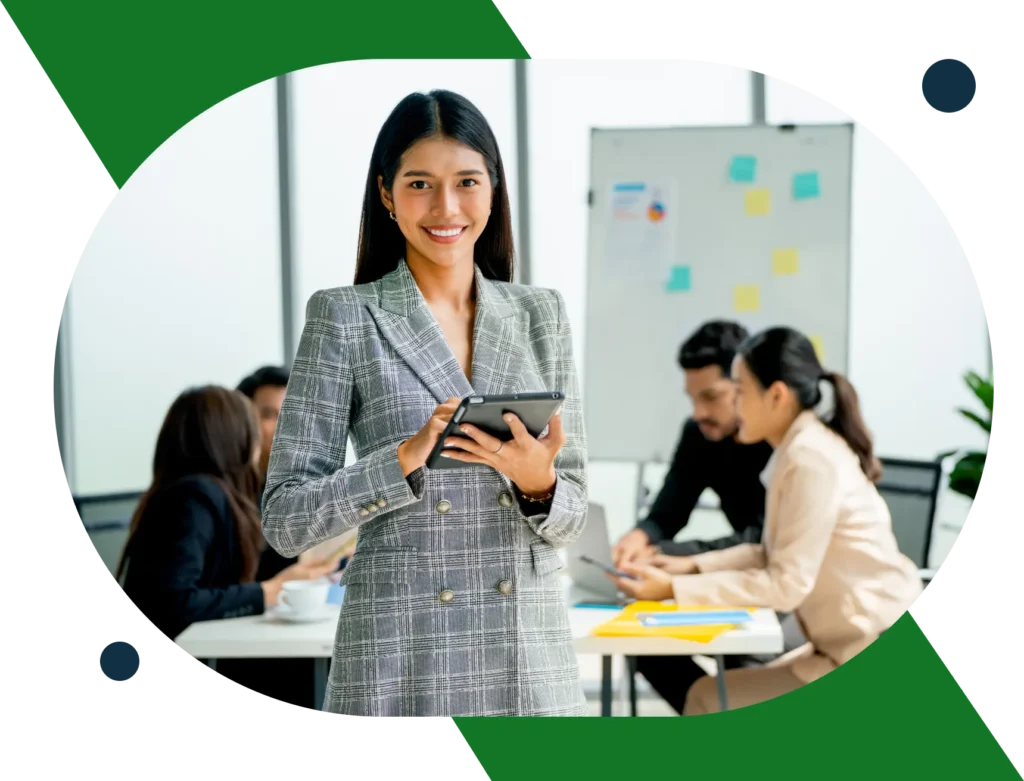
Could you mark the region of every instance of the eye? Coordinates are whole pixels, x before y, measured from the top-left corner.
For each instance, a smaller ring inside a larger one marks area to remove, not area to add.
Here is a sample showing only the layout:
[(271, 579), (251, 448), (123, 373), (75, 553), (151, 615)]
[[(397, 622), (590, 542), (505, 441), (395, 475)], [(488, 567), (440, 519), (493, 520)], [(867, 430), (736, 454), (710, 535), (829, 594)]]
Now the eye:
[(409, 187), (413, 189), (426, 189), (430, 186), (425, 181), (421, 180), (417, 180), (410, 182)]
[(480, 183), (474, 179), (464, 179), (460, 181), (459, 187), (473, 187), (478, 185)]

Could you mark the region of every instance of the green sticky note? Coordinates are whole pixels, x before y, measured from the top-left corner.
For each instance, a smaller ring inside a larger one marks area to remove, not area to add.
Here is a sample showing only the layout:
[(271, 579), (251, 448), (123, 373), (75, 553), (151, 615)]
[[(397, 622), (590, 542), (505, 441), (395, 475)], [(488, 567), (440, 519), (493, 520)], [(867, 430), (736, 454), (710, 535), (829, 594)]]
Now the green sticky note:
[(816, 198), (820, 196), (820, 189), (818, 173), (814, 171), (795, 174), (793, 178), (793, 197), (797, 200)]
[(729, 175), (731, 180), (735, 182), (743, 182), (747, 183), (755, 181), (757, 160), (756, 157), (751, 156), (737, 155), (732, 158), (731, 162)]
[(690, 266), (672, 266), (670, 276), (665, 286), (666, 292), (685, 292), (690, 290), (691, 285)]

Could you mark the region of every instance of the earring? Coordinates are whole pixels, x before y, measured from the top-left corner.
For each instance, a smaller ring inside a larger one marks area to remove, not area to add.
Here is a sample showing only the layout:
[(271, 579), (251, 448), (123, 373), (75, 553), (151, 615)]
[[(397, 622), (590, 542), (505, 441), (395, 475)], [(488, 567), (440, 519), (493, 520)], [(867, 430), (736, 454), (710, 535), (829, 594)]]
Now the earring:
[(389, 212), (389, 213), (391, 220), (397, 222), (397, 218), (395, 213), (396, 212), (393, 211)]

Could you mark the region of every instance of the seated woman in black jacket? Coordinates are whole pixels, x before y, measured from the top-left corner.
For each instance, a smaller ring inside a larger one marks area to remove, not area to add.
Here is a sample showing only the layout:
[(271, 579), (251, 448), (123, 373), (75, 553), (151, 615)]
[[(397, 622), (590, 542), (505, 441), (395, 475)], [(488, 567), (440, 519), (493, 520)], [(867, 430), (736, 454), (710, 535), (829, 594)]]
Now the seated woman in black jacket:
[(158, 436), (153, 465), (153, 483), (143, 496), (131, 522), (130, 532), (116, 573), (124, 589), (141, 611), (170, 638), (175, 638), (193, 622), (257, 614), (276, 603), (283, 581), (314, 578), (328, 574), (336, 565), (323, 562), (293, 564), (258, 583), (256, 579), (264, 546), (258, 509), (260, 433), (250, 401), (236, 391), (210, 386), (186, 391), (173, 402)]

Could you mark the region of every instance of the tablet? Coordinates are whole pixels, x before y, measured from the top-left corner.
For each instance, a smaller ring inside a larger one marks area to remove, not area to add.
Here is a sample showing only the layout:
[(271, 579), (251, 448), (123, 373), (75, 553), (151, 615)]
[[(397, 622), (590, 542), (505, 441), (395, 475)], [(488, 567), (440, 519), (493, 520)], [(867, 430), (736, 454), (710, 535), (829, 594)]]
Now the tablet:
[(449, 437), (465, 437), (457, 428), (462, 424), (470, 424), (503, 441), (513, 440), (512, 432), (502, 418), (504, 414), (510, 412), (516, 414), (533, 437), (539, 437), (553, 416), (561, 407), (565, 398), (561, 392), (547, 392), (486, 396), (471, 396), (463, 399), (430, 455), (426, 464), (431, 470), (458, 468), (477, 465), (446, 457), (444, 443)]

